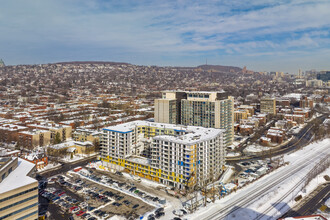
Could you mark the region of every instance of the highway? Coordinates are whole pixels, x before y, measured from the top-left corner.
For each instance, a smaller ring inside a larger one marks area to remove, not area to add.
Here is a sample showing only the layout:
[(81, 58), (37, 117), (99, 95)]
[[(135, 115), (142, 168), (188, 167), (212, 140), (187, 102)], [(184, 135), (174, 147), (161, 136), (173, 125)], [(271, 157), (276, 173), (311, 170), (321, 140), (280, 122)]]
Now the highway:
[[(266, 195), (271, 192), (279, 185), (284, 181), (295, 175), (307, 167), (311, 170), (314, 164), (325, 156), (324, 152), (328, 149), (329, 145), (323, 145), (316, 149), (318, 150), (309, 151), (296, 159), (294, 162), (280, 169), (276, 172), (269, 175), (260, 179), (253, 184), (249, 185), (238, 191), (234, 194), (230, 196), (227, 200), (219, 201), (215, 204), (209, 205), (213, 207), (208, 207), (199, 210), (190, 217), (193, 219), (224, 219), (238, 210), (242, 208), (246, 208), (251, 204), (257, 201), (262, 196)], [(258, 219), (268, 219), (268, 214), (276, 208), (269, 204), (268, 208), (262, 212), (260, 212)], [(294, 189), (297, 187), (296, 185), (292, 188)], [(309, 171), (307, 171), (303, 173), (305, 174)], [(290, 188), (288, 191), (292, 190)], [(280, 207), (276, 207), (277, 209)]]

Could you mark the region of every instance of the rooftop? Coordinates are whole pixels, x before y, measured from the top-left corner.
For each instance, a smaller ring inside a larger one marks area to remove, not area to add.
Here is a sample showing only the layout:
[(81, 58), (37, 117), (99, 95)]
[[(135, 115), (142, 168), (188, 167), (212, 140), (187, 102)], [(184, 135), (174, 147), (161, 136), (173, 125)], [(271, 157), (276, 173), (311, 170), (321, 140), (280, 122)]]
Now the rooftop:
[(29, 184), (35, 183), (38, 181), (34, 179), (28, 176), (27, 176), (30, 172), (35, 166), (33, 163), (26, 161), (22, 159), (18, 158), (18, 164), (17, 168), (12, 171), (0, 184), (0, 194), (9, 191), (22, 187)]
[(222, 129), (208, 128), (193, 126), (187, 126), (170, 124), (151, 122), (138, 120), (138, 121), (129, 122), (117, 125), (104, 128), (103, 130), (116, 132), (123, 133), (129, 133), (134, 131), (137, 126), (146, 126), (155, 127), (159, 129), (171, 129), (178, 132), (182, 132), (185, 134), (173, 136), (169, 135), (163, 135), (155, 136), (154, 139), (160, 140), (169, 141), (182, 144), (193, 144), (208, 140), (213, 138), (224, 132)]

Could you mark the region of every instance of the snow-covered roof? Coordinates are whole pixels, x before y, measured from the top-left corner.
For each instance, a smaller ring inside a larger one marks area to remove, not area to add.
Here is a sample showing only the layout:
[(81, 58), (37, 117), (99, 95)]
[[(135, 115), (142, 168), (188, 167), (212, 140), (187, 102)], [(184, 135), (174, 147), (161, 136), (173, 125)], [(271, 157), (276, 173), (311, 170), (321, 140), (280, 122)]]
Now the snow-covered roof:
[(28, 129), (27, 127), (17, 125), (11, 124), (5, 124), (1, 126), (0, 127), (2, 130), (15, 131), (19, 130)]
[(284, 98), (292, 98), (299, 99), (305, 94), (297, 93), (289, 93), (291, 94), (287, 94), (282, 97)]
[(225, 130), (222, 129), (208, 128), (193, 126), (183, 126), (171, 124), (159, 123), (154, 122), (142, 121), (138, 120), (138, 121), (129, 122), (122, 124), (117, 125), (104, 128), (103, 130), (116, 132), (123, 133), (129, 133), (134, 131), (137, 126), (146, 126), (155, 127), (161, 129), (172, 129), (175, 131), (181, 132), (184, 134), (177, 136), (165, 135), (161, 135), (153, 137), (153, 139), (158, 140), (169, 141), (182, 144), (194, 144), (208, 140), (212, 139), (224, 132)]
[(264, 140), (265, 141), (271, 141), (271, 139), (266, 137), (261, 137), (260, 139)]
[(85, 142), (77, 141), (71, 141), (73, 140), (62, 143), (50, 146), (51, 148), (56, 149), (60, 149), (74, 146), (75, 145), (84, 146), (93, 145), (93, 143), (89, 141), (83, 141)]
[(68, 150), (66, 151), (71, 153), (75, 151), (77, 149), (75, 147), (71, 147), (67, 149)]
[(35, 183), (38, 181), (26, 175), (36, 166), (32, 163), (24, 160), (20, 158), (18, 158), (18, 164), (17, 168), (12, 171), (0, 184), (0, 194), (22, 187), (29, 184)]
[(24, 131), (20, 132), (20, 134), (35, 135), (37, 134), (49, 132), (48, 130), (33, 129), (33, 130), (28, 131)]

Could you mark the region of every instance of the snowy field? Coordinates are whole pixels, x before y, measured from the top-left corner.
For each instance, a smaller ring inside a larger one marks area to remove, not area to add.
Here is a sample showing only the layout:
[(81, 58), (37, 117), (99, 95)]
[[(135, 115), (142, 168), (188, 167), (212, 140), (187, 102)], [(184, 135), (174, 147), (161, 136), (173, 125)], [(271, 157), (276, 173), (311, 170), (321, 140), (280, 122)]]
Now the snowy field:
[[(222, 219), (239, 220), (262, 219), (276, 219), (290, 209), (294, 204), (293, 199), (302, 192), (303, 181), (301, 181), (305, 176), (320, 160), (329, 155), (325, 154), (329, 152), (330, 144), (330, 140), (329, 138), (319, 142), (311, 144), (300, 150), (285, 156), (284, 159), (289, 165), (282, 167), (275, 171), (267, 175), (255, 182), (250, 184), (242, 189), (223, 198), (208, 206), (201, 208), (196, 212), (186, 217), (189, 219)], [(314, 189), (317, 185), (317, 180), (311, 182), (309, 187)], [(330, 175), (328, 168), (325, 172)]]
[(244, 152), (263, 152), (261, 151), (272, 149), (269, 147), (264, 146), (253, 144), (249, 145), (244, 149)]

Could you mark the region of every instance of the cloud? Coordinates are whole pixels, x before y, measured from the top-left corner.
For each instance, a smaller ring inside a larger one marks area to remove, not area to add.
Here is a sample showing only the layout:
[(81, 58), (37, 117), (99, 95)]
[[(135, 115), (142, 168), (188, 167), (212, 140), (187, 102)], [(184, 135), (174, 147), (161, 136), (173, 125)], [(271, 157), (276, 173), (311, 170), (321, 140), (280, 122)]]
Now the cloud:
[(20, 0), (3, 1), (0, 11), (0, 57), (4, 58), (8, 57), (9, 63), (38, 62), (46, 60), (52, 62), (62, 58), (76, 60), (83, 59), (111, 59), (132, 57), (132, 60), (122, 60), (130, 62), (143, 62), (142, 58), (135, 59), (143, 54), (149, 59), (158, 64), (173, 62), (175, 59), (178, 65), (182, 61), (182, 65), (193, 64), (203, 56), (214, 57), (248, 57), (252, 54), (271, 54), (284, 53), (291, 50), (319, 50), (330, 47), (329, 39), (330, 19), (330, 2), (326, 0), (257, 0), (251, 1), (229, 0), (192, 1), (184, 0), (155, 1), (147, 0), (136, 1), (74, 0), (36, 0), (30, 1)]

